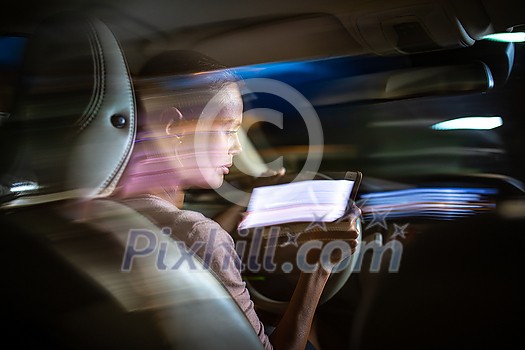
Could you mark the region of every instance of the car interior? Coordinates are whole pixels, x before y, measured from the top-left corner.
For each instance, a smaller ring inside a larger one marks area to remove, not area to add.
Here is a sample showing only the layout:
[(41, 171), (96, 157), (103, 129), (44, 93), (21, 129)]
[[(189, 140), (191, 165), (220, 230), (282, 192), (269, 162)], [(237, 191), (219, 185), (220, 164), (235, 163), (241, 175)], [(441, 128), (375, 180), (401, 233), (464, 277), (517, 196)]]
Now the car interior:
[[(162, 270), (155, 254), (129, 263), (135, 266), (126, 270), (121, 267), (129, 245), (128, 230), (139, 228), (150, 235), (149, 241), (166, 247), (162, 263), (173, 265), (185, 253), (144, 215), (113, 199), (104, 199), (103, 193), (111, 191), (128, 161), (135, 136), (137, 114), (130, 75), (118, 42), (104, 23), (79, 14), (69, 12), (50, 17), (40, 24), (28, 43), (23, 71), (26, 78), (18, 96), (20, 101), (9, 120), (3, 125), (7, 156), (4, 165), (11, 170), (4, 180), (2, 215), (2, 233), (8, 248), (1, 261), (8, 271), (3, 277), (2, 299), (8, 325), (3, 332), (5, 339), (24, 348), (39, 347), (52, 349), (171, 348), (203, 349), (262, 348), (262, 345), (241, 310), (212, 274), (192, 256), (184, 256), (193, 263), (176, 269)], [(222, 318), (224, 322), (218, 325), (209, 315)]]
[[(166, 258), (176, 262), (183, 253), (149, 220), (119, 202), (107, 199), (127, 164), (135, 136), (137, 99), (134, 90), (142, 64), (165, 50), (179, 49), (200, 51), (225, 65), (245, 81), (243, 127), (239, 134), (243, 149), (219, 190), (193, 188), (186, 191), (183, 207), (216, 219), (229, 211), (240, 195), (252, 191), (254, 180), (267, 169), (286, 168), (286, 176), (279, 181), (291, 182), (306, 174), (329, 178), (353, 169), (364, 174), (356, 201), (362, 212), (359, 245), (346, 269), (332, 275), (315, 315), (319, 349), (440, 348), (504, 348), (520, 340), (522, 325), (522, 231), (525, 220), (525, 168), (522, 163), (525, 135), (525, 4), (515, 0), (426, 0), (236, 1), (54, 0), (50, 2), (15, 2), (0, 14), (0, 142), (2, 146), (0, 222), (4, 242), (2, 290), (7, 327), (1, 333), (21, 346), (67, 349), (109, 348), (258, 349), (262, 346), (238, 306), (211, 273), (181, 269), (159, 274), (154, 256), (142, 261), (132, 273), (122, 273), (121, 262), (127, 248), (126, 235), (132, 227), (143, 227), (170, 250)], [(260, 316), (267, 323), (277, 322), (297, 283), (297, 273), (278, 271), (245, 271), (244, 277)], [(226, 228), (235, 241), (243, 240), (235, 228)]]

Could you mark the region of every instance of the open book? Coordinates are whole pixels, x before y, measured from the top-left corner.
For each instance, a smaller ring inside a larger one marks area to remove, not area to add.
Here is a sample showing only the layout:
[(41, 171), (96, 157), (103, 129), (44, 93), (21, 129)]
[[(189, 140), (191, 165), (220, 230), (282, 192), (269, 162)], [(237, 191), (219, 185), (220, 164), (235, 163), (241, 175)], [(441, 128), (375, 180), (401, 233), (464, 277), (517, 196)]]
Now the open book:
[(308, 180), (283, 184), (255, 188), (252, 193), (245, 216), (238, 227), (239, 230), (252, 228), (269, 226), (295, 222), (331, 222), (343, 217), (353, 193), (354, 186), (358, 187), (355, 180)]

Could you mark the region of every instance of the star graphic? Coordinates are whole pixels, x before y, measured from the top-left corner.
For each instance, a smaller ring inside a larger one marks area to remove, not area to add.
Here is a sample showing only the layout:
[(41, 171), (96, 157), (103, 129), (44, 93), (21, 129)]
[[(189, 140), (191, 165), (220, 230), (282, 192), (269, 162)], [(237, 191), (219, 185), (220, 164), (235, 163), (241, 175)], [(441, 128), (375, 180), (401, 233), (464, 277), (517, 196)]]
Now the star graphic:
[(298, 243), (297, 241), (301, 233), (297, 234), (293, 234), (289, 232), (286, 232), (287, 237), (287, 241), (281, 244), (280, 247), (284, 247), (290, 245), (294, 245), (292, 246), (298, 247)]
[(314, 213), (314, 220), (306, 227), (305, 232), (313, 229), (318, 226), (320, 227), (322, 231), (326, 232), (327, 231), (326, 222), (324, 221), (324, 217), (328, 214), (321, 215), (323, 216), (318, 216), (318, 215)]
[(358, 206), (361, 210), (365, 210), (364, 209), (366, 205), (369, 200), (369, 198), (362, 198), (355, 201), (356, 206)]
[[(349, 211), (344, 214), (346, 215), (344, 215), (335, 221), (338, 223), (346, 221), (350, 222), (351, 220), (356, 218), (356, 212), (352, 210)], [(362, 215), (363, 214), (361, 210), (361, 217)], [(361, 209), (360, 206), (359, 209)]]
[(389, 228), (386, 222), (386, 218), (390, 212), (391, 210), (392, 209), (377, 211), (379, 210), (373, 209), (372, 210), (372, 216), (373, 216), (371, 221), (366, 227), (367, 230), (377, 225), (385, 229)]
[(406, 228), (409, 226), (409, 223), (406, 224), (401, 226), (394, 224), (394, 228), (395, 230), (391, 237), (391, 239), (396, 239), (398, 235), (399, 236), (404, 239), (406, 238), (405, 233)]
[[(361, 213), (361, 217), (362, 217), (368, 213), (367, 211), (368, 207), (366, 207), (367, 201), (368, 203), (368, 198), (363, 198), (365, 199), (360, 199), (354, 202), (355, 206), (356, 206), (360, 209)], [(348, 221), (349, 221), (355, 217), (355, 213), (351, 210), (350, 211), (346, 213), (346, 215), (340, 218), (337, 222)]]

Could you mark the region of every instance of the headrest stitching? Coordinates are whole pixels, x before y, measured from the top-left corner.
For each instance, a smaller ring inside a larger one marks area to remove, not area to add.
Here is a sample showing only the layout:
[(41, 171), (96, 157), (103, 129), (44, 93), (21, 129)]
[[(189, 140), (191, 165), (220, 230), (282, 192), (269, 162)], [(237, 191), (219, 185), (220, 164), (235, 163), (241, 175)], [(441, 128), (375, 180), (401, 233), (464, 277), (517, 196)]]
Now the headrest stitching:
[[(125, 151), (120, 159), (117, 164), (115, 168), (103, 183), (99, 191), (101, 194), (111, 186), (116, 177), (121, 174), (124, 170), (125, 163), (129, 160), (131, 152), (132, 147), (134, 143), (135, 129), (135, 102), (133, 88), (130, 76), (126, 75), (124, 79), (126, 81), (129, 104), (131, 107), (129, 111), (129, 121), (128, 138), (128, 142), (125, 148)], [(121, 50), (120, 46), (117, 41), (116, 44), (120, 49), (118, 52), (119, 56), (119, 60), (124, 69), (125, 72), (128, 72), (128, 68)], [(105, 70), (103, 74), (106, 74)], [(95, 38), (98, 40), (98, 37)]]
[(103, 97), (105, 93), (105, 78), (106, 76), (104, 59), (101, 45), (96, 30), (91, 22), (89, 22), (90, 31), (89, 34), (89, 40), (91, 48), (94, 66), (94, 70), (95, 78), (93, 95), (88, 106), (87, 107), (78, 123), (81, 124), (79, 131), (80, 132), (86, 128), (91, 123), (98, 113), (102, 104)]
[[(130, 137), (128, 137), (128, 142), (126, 146), (126, 150), (121, 158), (118, 163), (116, 167), (104, 182), (101, 187), (101, 194), (112, 185), (111, 182), (118, 176), (123, 173), (125, 167), (125, 163), (129, 160), (131, 151), (134, 143), (135, 124), (134, 121), (135, 115), (134, 110), (132, 107), (130, 110), (130, 127), (128, 133)], [(129, 96), (129, 101), (134, 105), (135, 101), (133, 97), (133, 90), (130, 79), (127, 79)]]

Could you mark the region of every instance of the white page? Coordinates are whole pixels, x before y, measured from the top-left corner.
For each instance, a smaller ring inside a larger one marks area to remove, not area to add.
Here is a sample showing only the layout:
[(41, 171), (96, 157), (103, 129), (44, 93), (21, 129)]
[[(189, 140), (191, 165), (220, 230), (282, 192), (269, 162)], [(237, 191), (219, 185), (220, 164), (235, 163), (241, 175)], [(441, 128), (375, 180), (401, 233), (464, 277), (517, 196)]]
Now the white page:
[(309, 180), (277, 185), (260, 187), (253, 190), (248, 206), (246, 216), (240, 224), (239, 229), (267, 226), (293, 222), (316, 222), (323, 221), (328, 222), (335, 221), (343, 215), (347, 206), (349, 197), (355, 181), (345, 180)]

